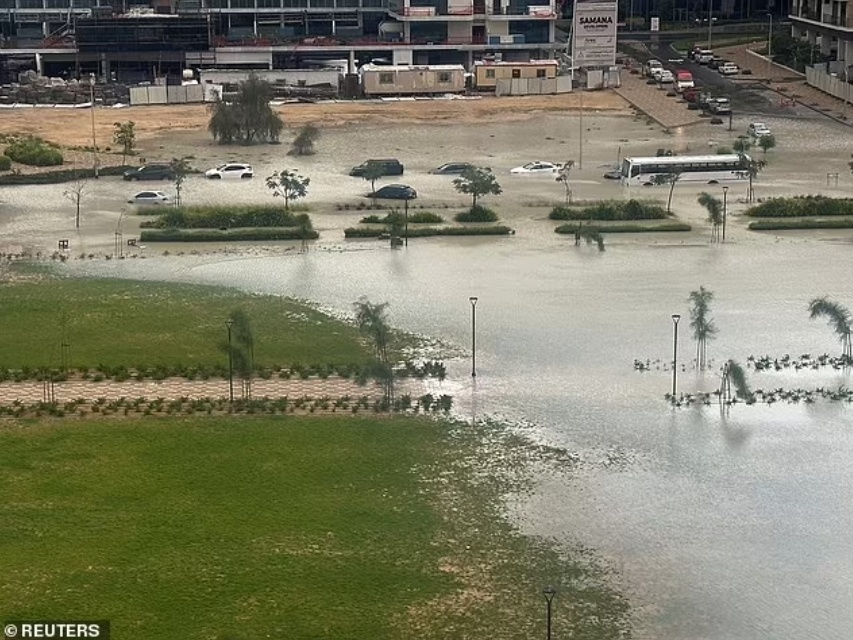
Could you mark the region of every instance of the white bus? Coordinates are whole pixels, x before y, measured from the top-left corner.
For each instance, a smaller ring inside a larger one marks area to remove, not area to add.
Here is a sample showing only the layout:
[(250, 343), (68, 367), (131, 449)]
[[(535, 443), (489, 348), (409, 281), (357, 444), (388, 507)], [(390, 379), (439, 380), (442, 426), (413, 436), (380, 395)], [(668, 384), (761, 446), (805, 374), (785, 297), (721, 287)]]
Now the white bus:
[(623, 159), (621, 170), (622, 183), (628, 185), (649, 185), (655, 183), (655, 176), (672, 174), (676, 173), (680, 174), (679, 181), (695, 181), (713, 184), (723, 181), (744, 179), (748, 177), (745, 171), (749, 156), (732, 154), (719, 154), (715, 155), (691, 156), (629, 157)]

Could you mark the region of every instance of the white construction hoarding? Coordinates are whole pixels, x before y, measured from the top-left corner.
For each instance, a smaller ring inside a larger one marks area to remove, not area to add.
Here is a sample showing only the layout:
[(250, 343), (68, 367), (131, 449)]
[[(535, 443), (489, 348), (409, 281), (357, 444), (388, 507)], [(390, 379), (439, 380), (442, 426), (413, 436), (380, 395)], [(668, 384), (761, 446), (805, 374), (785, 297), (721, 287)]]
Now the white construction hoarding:
[(572, 45), (574, 65), (579, 67), (602, 66), (610, 66), (615, 64), (616, 54), (616, 30), (618, 6), (618, 2), (607, 2), (583, 0), (575, 0)]

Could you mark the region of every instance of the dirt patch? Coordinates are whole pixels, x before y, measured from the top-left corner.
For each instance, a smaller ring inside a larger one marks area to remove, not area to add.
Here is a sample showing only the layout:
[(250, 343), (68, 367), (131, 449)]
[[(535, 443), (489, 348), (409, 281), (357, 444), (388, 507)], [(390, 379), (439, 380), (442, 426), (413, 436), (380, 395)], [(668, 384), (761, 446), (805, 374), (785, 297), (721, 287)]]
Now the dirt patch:
[[(384, 124), (450, 122), (457, 124), (529, 120), (540, 113), (579, 110), (579, 94), (565, 94), (553, 96), (504, 97), (500, 98), (489, 97), (473, 100), (425, 100), (394, 102), (358, 101), (312, 104), (308, 103), (288, 104), (276, 107), (288, 127), (297, 127), (310, 122), (325, 128), (359, 123)], [(209, 116), (207, 105), (185, 105), (134, 107), (123, 109), (99, 109), (95, 110), (96, 132), (99, 149), (111, 144), (115, 122), (132, 120), (136, 125), (137, 139), (144, 148), (146, 140), (171, 131), (205, 131)], [(91, 112), (87, 109), (10, 109), (4, 111), (0, 126), (0, 133), (29, 133), (66, 146), (91, 146), (92, 132)], [(627, 103), (612, 91), (586, 92), (583, 98), (584, 110), (630, 114)]]

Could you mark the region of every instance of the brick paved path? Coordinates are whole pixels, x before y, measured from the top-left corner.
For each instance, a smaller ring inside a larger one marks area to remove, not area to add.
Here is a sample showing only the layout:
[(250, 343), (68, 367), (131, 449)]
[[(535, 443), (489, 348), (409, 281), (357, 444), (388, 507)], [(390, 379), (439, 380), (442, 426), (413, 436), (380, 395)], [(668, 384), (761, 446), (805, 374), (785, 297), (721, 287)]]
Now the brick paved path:
[(707, 120), (699, 116), (699, 111), (688, 110), (686, 104), (679, 96), (667, 97), (667, 90), (660, 89), (658, 85), (648, 85), (645, 78), (640, 75), (631, 75), (627, 69), (623, 69), (621, 75), (621, 85), (615, 92), (662, 126), (669, 129), (696, 124)]

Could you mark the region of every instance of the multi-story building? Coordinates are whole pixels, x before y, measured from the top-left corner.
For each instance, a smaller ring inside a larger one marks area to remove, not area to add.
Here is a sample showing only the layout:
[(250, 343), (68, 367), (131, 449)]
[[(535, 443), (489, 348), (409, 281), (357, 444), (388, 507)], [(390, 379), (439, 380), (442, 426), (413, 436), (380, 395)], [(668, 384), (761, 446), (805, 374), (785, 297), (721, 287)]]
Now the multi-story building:
[[(853, 0), (792, 0), (791, 11), (789, 17), (792, 23), (792, 33), (794, 37), (806, 40), (813, 46), (819, 46), (822, 53), (833, 57), (848, 69), (853, 63)], [(853, 68), (849, 72), (853, 76)]]
[(95, 73), (104, 78), (133, 81), (159, 75), (178, 75), (186, 67), (298, 68), (334, 59), (363, 63), (381, 59), (393, 64), (463, 64), (470, 67), (476, 60), (496, 56), (506, 60), (553, 59), (555, 50), (563, 46), (555, 42), (556, 0), (141, 0), (145, 5), (131, 4), (132, 0), (0, 0), (0, 62), (31, 57), (40, 71), (76, 75)]

